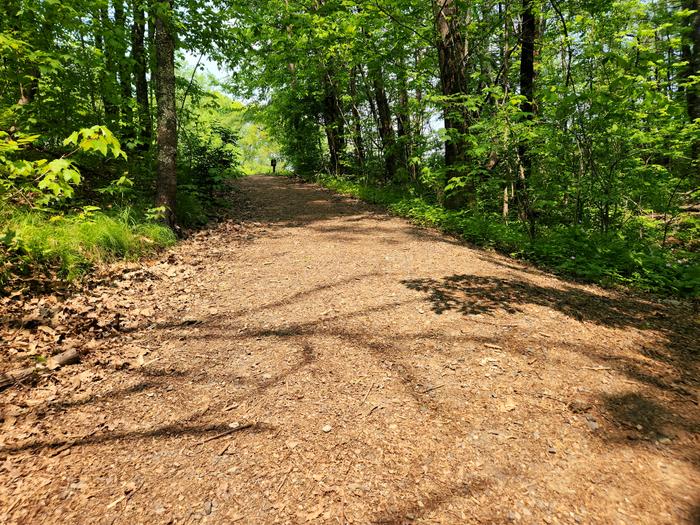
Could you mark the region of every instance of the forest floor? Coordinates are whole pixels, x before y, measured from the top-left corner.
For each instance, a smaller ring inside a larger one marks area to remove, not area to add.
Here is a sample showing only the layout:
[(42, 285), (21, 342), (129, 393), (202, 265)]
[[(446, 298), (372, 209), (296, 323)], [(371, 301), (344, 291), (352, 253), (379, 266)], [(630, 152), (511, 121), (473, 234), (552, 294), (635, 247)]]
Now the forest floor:
[(0, 523), (242, 523), (464, 524), (475, 523), (700, 523), (700, 428), (697, 313), (687, 304), (572, 283), (388, 215), (368, 205), (283, 178), (255, 176), (236, 181), (234, 216), (191, 236), (156, 261), (112, 266), (104, 279), (77, 296), (36, 298), (19, 307), (19, 297), (3, 303), (3, 368), (21, 359), (21, 336), (35, 338), (27, 344), (90, 349), (80, 364), (65, 367), (33, 384), (10, 387), (0, 394), (3, 413), (0, 440)]

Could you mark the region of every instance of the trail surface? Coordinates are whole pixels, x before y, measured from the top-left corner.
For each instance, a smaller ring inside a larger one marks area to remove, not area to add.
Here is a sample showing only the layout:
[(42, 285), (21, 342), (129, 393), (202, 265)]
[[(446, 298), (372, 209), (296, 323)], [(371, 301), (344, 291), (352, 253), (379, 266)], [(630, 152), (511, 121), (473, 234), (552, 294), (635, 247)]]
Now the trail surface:
[(700, 516), (697, 363), (698, 330), (687, 307), (673, 302), (663, 304), (565, 281), (390, 216), (366, 205), (281, 178), (250, 177), (237, 182), (238, 216), (183, 242), (159, 260), (124, 274), (118, 281), (94, 293), (121, 303), (120, 325), (109, 338), (93, 342), (90, 357), (35, 388), (13, 389), (0, 394), (5, 411), (0, 452), (0, 523), (356, 523), (606, 523), (697, 523)]

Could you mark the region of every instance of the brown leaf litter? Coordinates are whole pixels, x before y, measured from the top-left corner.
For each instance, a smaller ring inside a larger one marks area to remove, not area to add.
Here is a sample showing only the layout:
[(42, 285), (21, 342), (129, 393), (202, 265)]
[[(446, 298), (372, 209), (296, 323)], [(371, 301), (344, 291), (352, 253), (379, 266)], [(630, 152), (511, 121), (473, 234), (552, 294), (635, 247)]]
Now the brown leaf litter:
[(237, 182), (240, 198), (249, 201), (239, 215), (191, 236), (157, 261), (113, 266), (80, 294), (2, 300), (2, 370), (31, 363), (72, 347), (84, 354), (81, 363), (41, 374), (33, 385), (21, 384), (0, 392), (0, 514), (2, 523), (357, 523), (650, 523), (696, 523), (700, 514), (698, 426), (698, 325), (688, 305), (571, 283), (494, 254), (468, 248), (455, 240), (415, 226), (361, 203), (280, 178), (250, 177)]

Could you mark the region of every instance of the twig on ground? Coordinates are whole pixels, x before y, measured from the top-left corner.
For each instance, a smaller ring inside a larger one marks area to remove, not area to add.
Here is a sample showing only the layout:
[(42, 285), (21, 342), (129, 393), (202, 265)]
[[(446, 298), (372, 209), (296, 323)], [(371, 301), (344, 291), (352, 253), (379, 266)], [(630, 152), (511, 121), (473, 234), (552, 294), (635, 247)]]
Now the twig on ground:
[(425, 394), (443, 387), (447, 385), (445, 384), (441, 384), (439, 385), (425, 389), (422, 393)]
[(278, 485), (275, 492), (279, 493), (279, 492), (286, 481), (293, 468), (294, 467), (290, 467), (285, 473), (281, 481)]
[(131, 490), (125, 494), (121, 496), (115, 500), (107, 506), (107, 511), (117, 506), (121, 502), (125, 500), (127, 503), (129, 499), (144, 485), (143, 481), (140, 485), (136, 486)]
[(157, 357), (155, 358), (145, 362), (141, 365), (142, 368), (154, 363), (160, 360), (161, 358), (162, 357)]
[(364, 396), (361, 403), (360, 402), (361, 405), (364, 404), (368, 397), (376, 382), (376, 380), (373, 380), (370, 386)]
[(223, 456), (227, 451), (230, 446), (233, 442), (233, 440), (229, 440), (226, 444), (220, 451), (218, 454), (218, 456)]
[(214, 440), (221, 438), (238, 431), (252, 427), (255, 424), (251, 423), (241, 425), (213, 436), (211, 436), (195, 444), (197, 446), (201, 445)]
[(365, 418), (369, 417), (374, 411), (380, 407), (380, 405), (374, 405), (367, 413), (364, 417)]

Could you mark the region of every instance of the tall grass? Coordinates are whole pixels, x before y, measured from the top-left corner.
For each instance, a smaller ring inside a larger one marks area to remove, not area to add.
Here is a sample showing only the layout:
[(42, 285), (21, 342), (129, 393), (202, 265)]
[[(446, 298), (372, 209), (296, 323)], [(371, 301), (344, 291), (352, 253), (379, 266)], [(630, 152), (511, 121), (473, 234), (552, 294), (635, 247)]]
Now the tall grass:
[(0, 210), (0, 280), (2, 284), (4, 268), (5, 278), (11, 273), (27, 275), (41, 268), (54, 270), (62, 278), (73, 280), (96, 264), (120, 259), (133, 260), (175, 243), (176, 239), (172, 231), (165, 226), (140, 219), (129, 209), (109, 214), (96, 212), (87, 216), (83, 214), (65, 215), (52, 217), (41, 212), (5, 207)]

